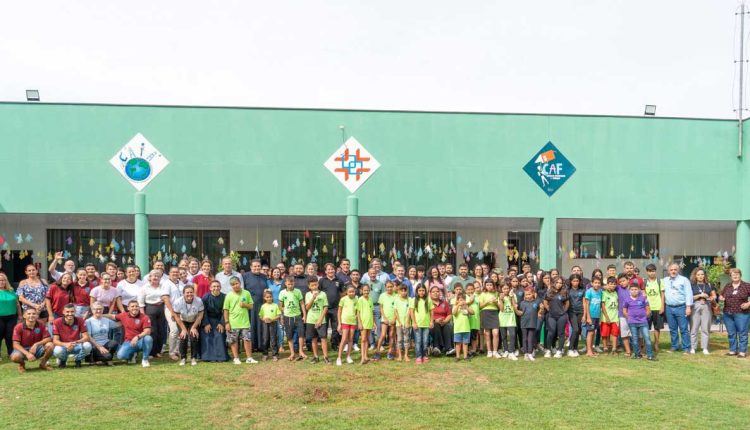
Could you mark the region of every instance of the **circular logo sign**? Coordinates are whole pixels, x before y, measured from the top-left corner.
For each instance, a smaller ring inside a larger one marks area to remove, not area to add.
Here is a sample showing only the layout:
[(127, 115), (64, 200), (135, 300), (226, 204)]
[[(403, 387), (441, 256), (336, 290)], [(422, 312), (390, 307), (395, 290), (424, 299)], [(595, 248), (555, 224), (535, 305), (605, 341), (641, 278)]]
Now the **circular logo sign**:
[(125, 173), (129, 179), (139, 182), (144, 181), (150, 177), (151, 173), (151, 167), (150, 163), (146, 160), (142, 158), (130, 158), (127, 162), (124, 168)]

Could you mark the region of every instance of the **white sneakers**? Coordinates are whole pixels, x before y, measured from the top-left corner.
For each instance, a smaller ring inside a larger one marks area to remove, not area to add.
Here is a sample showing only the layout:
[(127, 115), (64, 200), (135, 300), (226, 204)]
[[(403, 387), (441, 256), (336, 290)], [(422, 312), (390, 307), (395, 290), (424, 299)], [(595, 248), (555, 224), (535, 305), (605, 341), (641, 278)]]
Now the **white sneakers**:
[(581, 356), (577, 350), (568, 350), (568, 354), (567, 352), (568, 357), (572, 357), (573, 358)]
[(695, 349), (690, 348), (692, 349), (690, 349), (690, 354), (695, 354)]
[(347, 356), (346, 361), (349, 365), (350, 364), (354, 363), (353, 359), (349, 356)]
[(196, 366), (197, 364), (197, 360), (195, 359), (191, 359), (191, 366)]
[(501, 355), (503, 359), (504, 358), (508, 358), (508, 353), (507, 351), (503, 351)]
[(181, 359), (179, 362), (179, 366), (185, 366), (186, 362), (186, 360), (185, 359)]
[(544, 356), (546, 358), (551, 358), (552, 356), (552, 355), (551, 351), (547, 349), (546, 351), (545, 349)]
[(559, 351), (555, 352), (554, 357), (555, 358), (557, 359), (562, 358), (562, 351), (558, 350)]
[(502, 358), (502, 356), (499, 352), (495, 351), (493, 351), (493, 357), (498, 359)]
[(250, 364), (257, 364), (258, 362), (254, 359), (252, 357), (248, 357), (245, 361), (245, 363)]
[(603, 351), (599, 346), (595, 346), (594, 349), (595, 352), (598, 353), (602, 353)]
[(238, 365), (242, 364), (241, 363), (241, 360), (238, 358), (234, 358), (233, 360), (233, 364)]
[(342, 362), (341, 358), (337, 358), (336, 363), (337, 366), (342, 366)]
[(487, 358), (492, 358), (493, 356), (493, 355), (492, 351), (488, 351), (487, 354)]
[(703, 354), (706, 355), (710, 355), (710, 353), (708, 349), (704, 348), (703, 350)]
[(508, 358), (512, 361), (516, 361), (519, 359), (514, 355), (516, 354), (510, 353), (512, 354), (508, 354)]
[(141, 363), (143, 368), (147, 368), (150, 367), (150, 363), (149, 360), (145, 360), (144, 358)]
[(353, 348), (354, 348), (354, 351), (360, 351), (360, 350), (359, 346), (355, 344)]

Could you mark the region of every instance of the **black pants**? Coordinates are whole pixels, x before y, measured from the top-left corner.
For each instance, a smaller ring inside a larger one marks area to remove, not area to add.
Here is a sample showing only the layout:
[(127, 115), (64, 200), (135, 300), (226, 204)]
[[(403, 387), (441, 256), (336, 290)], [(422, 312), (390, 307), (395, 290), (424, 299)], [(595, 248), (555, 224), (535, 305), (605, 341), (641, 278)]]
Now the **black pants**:
[[(188, 344), (189, 342), (191, 353), (191, 359), (197, 359), (200, 354), (200, 336), (194, 336), (189, 330), (185, 338), (179, 338), (179, 353), (181, 359), (187, 359), (187, 352)], [(192, 325), (192, 323), (185, 322), (187, 324)]]
[(12, 340), (13, 330), (17, 323), (17, 314), (5, 316), (0, 316), (0, 341), (4, 340), (8, 356), (9, 356), (13, 350)]
[(331, 339), (331, 345), (333, 350), (337, 350), (340, 343), (341, 337), (337, 329), (338, 325), (338, 308), (334, 308), (332, 309), (328, 309), (326, 317), (326, 322), (332, 330)]
[(274, 357), (278, 357), (278, 341), (277, 336), (278, 324), (278, 320), (270, 323), (261, 322), (262, 328), (263, 350), (268, 355), (272, 354)]
[(558, 317), (555, 317), (548, 315), (546, 323), (546, 337), (549, 348), (553, 347), (556, 339), (558, 343), (557, 351), (561, 351), (564, 349), (565, 337), (565, 328), (568, 322), (568, 314), (564, 314)]
[(520, 316), (516, 315), (516, 330), (515, 349), (522, 350), (524, 346), (523, 345), (523, 336), (521, 326)]
[(500, 327), (500, 332), (502, 341), (501, 345), (502, 345), (504, 351), (511, 353), (515, 351), (516, 327)]
[(536, 328), (524, 328), (521, 329), (523, 340), (523, 345), (522, 349), (525, 354), (533, 354), (536, 341)]
[(112, 361), (119, 346), (119, 343), (113, 340), (111, 340), (102, 346), (108, 351), (105, 353), (100, 352), (98, 348), (94, 347), (92, 349), (92, 354), (90, 355), (92, 362), (107, 361)]
[(444, 353), (452, 348), (453, 324), (449, 323), (444, 325), (441, 325), (436, 323), (431, 330), (432, 344), (433, 348), (437, 348)]
[(161, 353), (163, 346), (167, 342), (168, 327), (165, 315), (164, 314), (165, 305), (163, 304), (155, 305), (146, 304), (145, 311), (151, 322), (151, 336), (153, 340), (153, 348), (151, 352), (151, 358)]
[(583, 314), (571, 313), (569, 314), (570, 328), (570, 344), (569, 349), (577, 351), (579, 347), (579, 343), (582, 325), (582, 320)]

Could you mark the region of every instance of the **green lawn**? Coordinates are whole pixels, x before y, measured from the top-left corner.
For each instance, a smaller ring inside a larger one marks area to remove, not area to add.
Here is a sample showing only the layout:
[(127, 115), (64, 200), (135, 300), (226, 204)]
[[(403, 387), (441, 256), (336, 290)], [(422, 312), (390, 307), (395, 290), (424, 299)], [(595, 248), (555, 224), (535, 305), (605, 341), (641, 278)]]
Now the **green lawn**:
[(712, 356), (661, 353), (658, 363), (614, 357), (546, 359), (538, 358), (536, 363), (478, 358), (468, 363), (441, 358), (422, 366), (384, 361), (360, 366), (278, 362), (262, 362), (256, 365), (210, 364), (181, 368), (169, 360), (154, 361), (148, 370), (134, 365), (119, 365), (112, 369), (98, 366), (40, 372), (33, 363), (22, 376), (5, 357), (0, 367), (0, 418), (4, 429), (53, 428), (167, 428), (171, 429), (218, 428), (384, 428), (501, 428), (505, 426), (548, 428), (748, 428), (750, 416), (750, 360), (725, 357), (726, 338), (717, 334), (712, 339)]

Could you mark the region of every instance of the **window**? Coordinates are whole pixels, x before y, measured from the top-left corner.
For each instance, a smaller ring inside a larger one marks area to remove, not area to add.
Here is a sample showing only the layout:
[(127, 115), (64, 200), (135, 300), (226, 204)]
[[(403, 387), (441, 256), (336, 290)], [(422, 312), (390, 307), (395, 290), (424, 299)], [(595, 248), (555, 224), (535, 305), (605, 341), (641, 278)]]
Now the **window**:
[[(51, 260), (53, 252), (62, 251), (65, 259), (73, 259), (79, 267), (89, 263), (94, 263), (99, 271), (103, 270), (106, 263), (111, 261), (122, 267), (128, 264), (133, 264), (135, 256), (134, 231), (121, 229), (108, 230), (86, 229), (48, 229), (47, 240), (49, 253), (47, 257)], [(216, 268), (221, 257), (228, 252), (225, 244), (229, 242), (229, 230), (168, 230), (149, 230), (150, 261), (154, 262), (158, 257), (168, 265), (176, 265), (182, 258), (192, 256), (199, 258), (209, 258)], [(146, 272), (148, 267), (141, 270)]]
[(573, 236), (573, 245), (576, 258), (616, 258), (618, 257), (631, 259), (648, 258), (659, 248), (659, 235), (654, 233), (611, 233), (607, 234), (593, 233), (575, 233)]
[(340, 231), (322, 230), (318, 231), (302, 230), (282, 230), (281, 235), (282, 240), (281, 243), (282, 248), (281, 253), (282, 261), (288, 266), (298, 263), (302, 263), (304, 265), (308, 263), (317, 263), (320, 271), (325, 264), (330, 263), (337, 265), (339, 261), (345, 254), (345, 231)]

